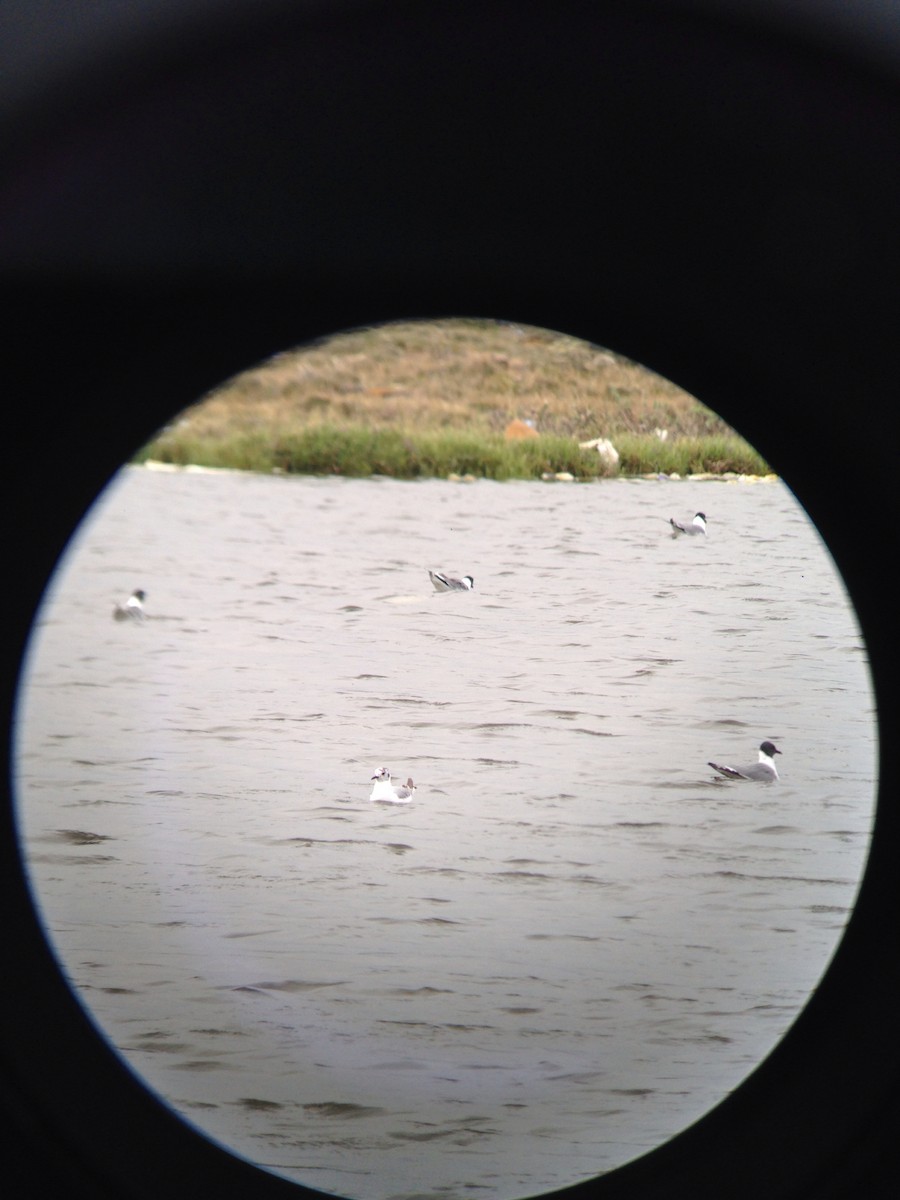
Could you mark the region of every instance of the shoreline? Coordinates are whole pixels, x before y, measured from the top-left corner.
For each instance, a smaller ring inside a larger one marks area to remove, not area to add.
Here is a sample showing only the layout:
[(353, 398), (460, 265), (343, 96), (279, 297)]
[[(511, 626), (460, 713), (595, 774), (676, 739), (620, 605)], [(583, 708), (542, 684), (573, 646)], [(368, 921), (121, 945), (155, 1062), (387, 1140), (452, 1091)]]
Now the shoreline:
[(677, 473), (624, 473), (586, 478), (578, 478), (566, 472), (546, 473), (540, 477), (518, 477), (499, 480), (482, 475), (452, 473), (445, 476), (429, 476), (401, 477), (373, 473), (365, 476), (326, 472), (291, 472), (278, 468), (267, 470), (226, 466), (209, 466), (191, 463), (180, 464), (147, 458), (140, 462), (129, 462), (122, 466), (164, 473), (225, 474), (272, 476), (281, 478), (358, 479), (369, 479), (377, 481), (388, 479), (403, 483), (419, 483), (437, 481), (468, 484), (481, 482), (502, 483), (566, 483), (588, 484), (620, 482), (710, 482), (755, 484), (781, 482), (781, 477), (775, 473), (757, 475), (733, 472), (681, 474)]

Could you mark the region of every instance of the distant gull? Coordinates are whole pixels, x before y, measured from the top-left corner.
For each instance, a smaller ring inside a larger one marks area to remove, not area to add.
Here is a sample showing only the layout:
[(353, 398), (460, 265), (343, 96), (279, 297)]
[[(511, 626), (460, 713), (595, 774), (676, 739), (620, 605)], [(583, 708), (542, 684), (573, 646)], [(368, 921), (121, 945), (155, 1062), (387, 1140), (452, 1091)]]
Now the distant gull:
[(136, 588), (124, 605), (116, 604), (113, 613), (114, 619), (118, 621), (129, 620), (143, 620), (146, 615), (142, 604), (146, 595), (144, 591)]
[(697, 512), (691, 521), (677, 521), (672, 518), (669, 519), (672, 530), (672, 536), (677, 538), (680, 534), (695, 535), (701, 534), (706, 536), (707, 530), (707, 522), (705, 514), (701, 512)]
[(758, 762), (747, 766), (735, 767), (715, 763), (711, 761), (707, 764), (727, 779), (741, 779), (762, 782), (773, 782), (779, 778), (774, 761), (774, 755), (782, 753), (771, 741), (763, 741), (759, 748)]
[(381, 767), (371, 778), (374, 784), (369, 800), (391, 803), (410, 803), (416, 789), (412, 778), (408, 778), (406, 784), (398, 787), (393, 786), (391, 774), (386, 767)]
[(470, 574), (459, 578), (429, 570), (429, 577), (436, 591), (441, 592), (460, 590), (474, 590), (474, 579)]

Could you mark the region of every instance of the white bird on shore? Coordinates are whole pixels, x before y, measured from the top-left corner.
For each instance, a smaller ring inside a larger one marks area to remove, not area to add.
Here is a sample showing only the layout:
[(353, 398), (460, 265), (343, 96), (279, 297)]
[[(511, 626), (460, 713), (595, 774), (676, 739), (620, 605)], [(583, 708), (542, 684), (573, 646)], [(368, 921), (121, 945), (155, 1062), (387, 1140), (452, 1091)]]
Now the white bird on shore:
[(474, 590), (474, 579), (470, 574), (460, 578), (429, 570), (429, 577), (436, 591), (443, 592), (458, 590)]
[(672, 527), (672, 536), (677, 538), (680, 534), (695, 535), (701, 534), (706, 536), (707, 530), (707, 522), (705, 514), (701, 512), (697, 512), (691, 521), (677, 521), (672, 518), (668, 518)]
[(392, 803), (409, 803), (412, 799), (416, 789), (411, 777), (407, 779), (406, 784), (398, 787), (393, 786), (391, 774), (386, 767), (381, 767), (371, 778), (374, 784), (370, 797), (370, 801)]
[(118, 621), (129, 620), (143, 620), (146, 616), (143, 605), (146, 594), (142, 589), (135, 589), (124, 605), (116, 604), (113, 613), (114, 619)]
[(773, 782), (779, 778), (774, 761), (774, 755), (782, 752), (770, 741), (763, 741), (759, 747), (758, 762), (747, 766), (735, 767), (715, 763), (711, 761), (707, 764), (727, 779), (738, 779), (762, 782)]

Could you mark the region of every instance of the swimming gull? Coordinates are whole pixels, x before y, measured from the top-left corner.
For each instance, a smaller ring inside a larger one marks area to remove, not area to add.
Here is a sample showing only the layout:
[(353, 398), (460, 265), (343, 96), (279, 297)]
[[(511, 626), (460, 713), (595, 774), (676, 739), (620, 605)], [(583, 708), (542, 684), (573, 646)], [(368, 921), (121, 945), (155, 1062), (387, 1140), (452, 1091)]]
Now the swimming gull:
[(416, 789), (412, 778), (408, 778), (406, 784), (396, 787), (392, 782), (392, 775), (386, 767), (381, 767), (371, 778), (374, 784), (369, 800), (391, 803), (410, 803)]
[(458, 590), (474, 590), (474, 579), (470, 574), (460, 578), (429, 570), (429, 577), (436, 591), (443, 592)]
[(758, 762), (747, 766), (735, 767), (711, 762), (707, 763), (723, 776), (729, 779), (739, 779), (763, 782), (773, 782), (779, 778), (774, 761), (774, 755), (782, 752), (770, 741), (763, 741), (759, 748)]
[(672, 527), (672, 536), (676, 537), (683, 533), (689, 535), (696, 535), (700, 534), (705, 535), (707, 532), (707, 522), (706, 515), (701, 512), (697, 512), (691, 521), (677, 521), (672, 518), (668, 518)]
[(142, 605), (146, 595), (144, 591), (136, 588), (124, 605), (116, 604), (113, 613), (114, 618), (118, 621), (129, 620), (143, 620), (146, 614)]

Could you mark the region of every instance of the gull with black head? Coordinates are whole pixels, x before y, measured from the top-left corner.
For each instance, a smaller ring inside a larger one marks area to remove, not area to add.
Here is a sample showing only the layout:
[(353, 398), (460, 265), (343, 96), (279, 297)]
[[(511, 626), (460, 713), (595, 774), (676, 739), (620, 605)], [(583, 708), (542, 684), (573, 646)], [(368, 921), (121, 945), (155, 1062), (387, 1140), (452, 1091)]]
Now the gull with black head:
[(692, 536), (697, 535), (706, 535), (707, 531), (707, 520), (706, 515), (702, 512), (697, 512), (691, 521), (685, 520), (677, 521), (673, 518), (669, 517), (669, 522), (672, 528), (672, 536), (677, 537), (683, 534)]
[(737, 779), (771, 783), (779, 778), (774, 761), (774, 755), (782, 753), (771, 741), (766, 740), (762, 742), (759, 748), (758, 759), (756, 763), (738, 767), (711, 762), (707, 763), (723, 777), (729, 779)]
[(135, 589), (124, 605), (116, 604), (113, 611), (114, 619), (118, 621), (133, 620), (144, 620), (146, 615), (143, 604), (147, 594), (141, 589)]
[(429, 570), (429, 577), (436, 591), (440, 592), (457, 591), (466, 591), (474, 589), (474, 578), (470, 575), (455, 577), (439, 572)]

